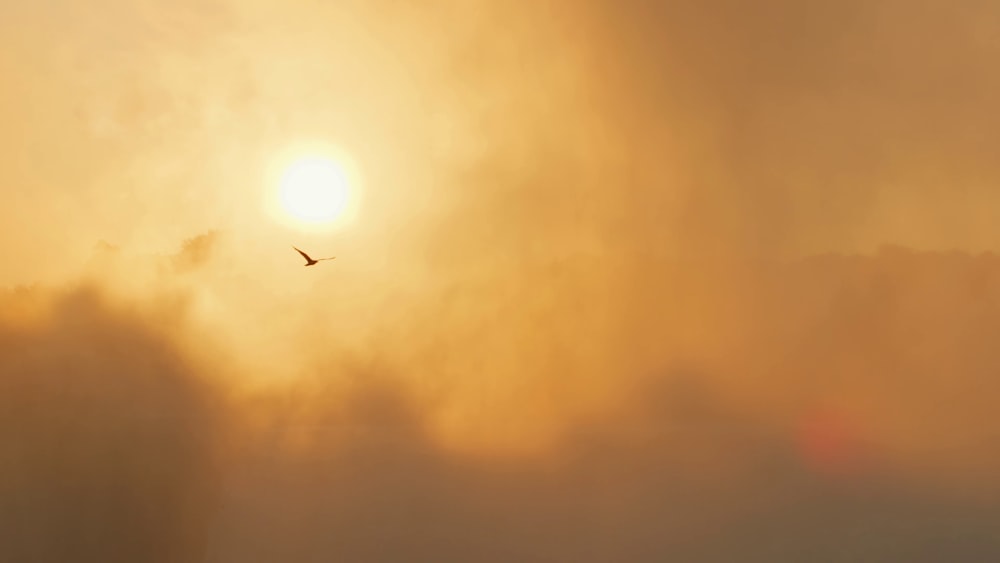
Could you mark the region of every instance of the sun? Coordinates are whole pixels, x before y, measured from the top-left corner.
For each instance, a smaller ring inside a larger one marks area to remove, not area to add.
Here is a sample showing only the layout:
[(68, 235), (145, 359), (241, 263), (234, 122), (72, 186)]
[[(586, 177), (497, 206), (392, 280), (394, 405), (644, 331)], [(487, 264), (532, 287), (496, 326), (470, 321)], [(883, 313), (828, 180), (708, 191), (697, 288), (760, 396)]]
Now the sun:
[(308, 233), (329, 233), (353, 226), (359, 215), (362, 196), (362, 177), (358, 161), (339, 145), (315, 141), (294, 143), (277, 153), (269, 161), (265, 170), (267, 189), (265, 208), (267, 213), (273, 220), (287, 228)]
[(323, 156), (306, 156), (297, 159), (290, 163), (281, 175), (278, 186), (280, 203), (284, 211), (295, 219), (308, 223), (331, 223), (341, 217), (347, 208), (351, 195), (351, 187), (347, 172), (337, 161)]

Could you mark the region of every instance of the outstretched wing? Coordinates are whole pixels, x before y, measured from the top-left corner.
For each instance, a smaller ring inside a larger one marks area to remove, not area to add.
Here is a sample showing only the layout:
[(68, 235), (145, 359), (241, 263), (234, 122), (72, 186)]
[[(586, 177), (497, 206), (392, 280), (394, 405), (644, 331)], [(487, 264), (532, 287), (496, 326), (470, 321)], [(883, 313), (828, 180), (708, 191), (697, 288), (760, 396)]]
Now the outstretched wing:
[(293, 246), (293, 250), (294, 249), (301, 255), (305, 258), (307, 262), (311, 262), (314, 260), (313, 259), (309, 257), (306, 253), (296, 247)]
[(333, 256), (335, 257), (322, 258), (317, 260), (317, 261), (332, 260), (333, 260), (337, 257)]

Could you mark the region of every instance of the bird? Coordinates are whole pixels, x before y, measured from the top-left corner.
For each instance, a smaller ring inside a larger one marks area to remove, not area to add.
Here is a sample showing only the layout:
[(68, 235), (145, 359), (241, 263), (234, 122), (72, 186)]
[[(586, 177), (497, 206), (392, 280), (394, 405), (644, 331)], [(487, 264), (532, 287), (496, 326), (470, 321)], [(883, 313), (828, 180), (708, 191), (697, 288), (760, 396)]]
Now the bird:
[(296, 247), (291, 247), (306, 259), (306, 264), (303, 266), (312, 266), (316, 264), (320, 261), (328, 260), (332, 260), (336, 258), (336, 257), (323, 258), (319, 259), (314, 259), (304, 252)]

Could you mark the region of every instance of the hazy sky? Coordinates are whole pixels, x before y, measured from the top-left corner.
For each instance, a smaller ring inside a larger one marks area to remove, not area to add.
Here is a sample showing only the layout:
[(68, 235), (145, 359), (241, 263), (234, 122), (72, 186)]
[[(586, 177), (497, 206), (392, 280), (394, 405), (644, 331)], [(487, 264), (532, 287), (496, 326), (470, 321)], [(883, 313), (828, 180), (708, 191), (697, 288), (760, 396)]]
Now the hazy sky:
[[(994, 2), (724, 0), (376, 1), (0, 0), (0, 383), (0, 561), (986, 561), (1000, 558), (1000, 424), (994, 414), (1000, 366), (1000, 197), (1000, 6)], [(274, 204), (276, 176), (285, 160), (315, 145), (334, 146), (356, 166), (357, 215), (351, 223), (328, 229), (306, 228)], [(338, 259), (304, 270), (291, 244)]]
[[(339, 145), (356, 157), (366, 178), (366, 216), (352, 235), (384, 254), (405, 249), (466, 259), (455, 239), (498, 249), (523, 253), (537, 239), (604, 241), (641, 249), (775, 252), (870, 251), (885, 241), (930, 249), (988, 250), (997, 246), (992, 186), (998, 177), (995, 99), (1000, 88), (1000, 12), (992, 2), (741, 2), (551, 2), (515, 8), (495, 2), (437, 2), (420, 6), (397, 2), (101, 2), (85, 6), (69, 2), (4, 2), (1, 66), (5, 75), (2, 182), (13, 201), (4, 207), (0, 237), (5, 282), (21, 283), (76, 271), (99, 239), (139, 252), (166, 251), (178, 240), (214, 228), (267, 238), (291, 236), (259, 217), (266, 171), (279, 152), (314, 139)], [(35, 257), (37, 245), (59, 248), (59, 261)]]

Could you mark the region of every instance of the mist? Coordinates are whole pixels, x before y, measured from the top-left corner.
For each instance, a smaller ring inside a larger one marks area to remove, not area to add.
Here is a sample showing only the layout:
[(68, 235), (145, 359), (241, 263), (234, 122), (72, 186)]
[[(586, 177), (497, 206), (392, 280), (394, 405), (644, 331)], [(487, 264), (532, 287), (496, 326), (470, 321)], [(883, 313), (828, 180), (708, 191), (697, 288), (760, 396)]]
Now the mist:
[[(993, 255), (917, 252), (889, 246), (873, 256), (830, 255), (789, 262), (759, 262), (742, 281), (710, 287), (684, 267), (636, 285), (647, 306), (619, 319), (603, 338), (593, 334), (607, 319), (569, 315), (552, 299), (547, 310), (511, 307), (509, 313), (436, 320), (411, 313), (425, 335), (387, 331), (365, 348), (331, 345), (289, 371), (232, 357), (233, 343), (191, 336), (205, 333), (194, 294), (179, 277), (211, 274), (216, 237), (189, 241), (179, 254), (149, 260), (161, 290), (138, 295), (90, 281), (59, 290), (19, 289), (4, 296), (3, 362), (4, 384), (4, 556), (16, 560), (264, 561), (506, 560), (650, 561), (676, 557), (688, 560), (983, 560), (1000, 552), (996, 537), (999, 458), (990, 446), (998, 432), (990, 401), (997, 367), (991, 337), (1000, 326), (996, 286), (1000, 260)], [(582, 303), (598, 300), (603, 291), (576, 287)], [(536, 274), (534, 284), (560, 285), (558, 274)], [(463, 311), (484, 297), (465, 287)], [(311, 343), (331, 340), (314, 332)], [(511, 304), (525, 300), (513, 290)]]
[[(532, 6), (482, 2), (99, 2), (85, 11), (69, 2), (0, 2), (0, 68), (10, 86), (0, 93), (0, 179), (6, 204), (0, 213), (0, 561), (78, 561), (984, 561), (1000, 557), (1000, 426), (992, 412), (999, 384), (1000, 280), (995, 205), (1000, 8), (982, 0), (951, 3), (763, 1), (546, 2)], [(352, 156), (361, 172), (359, 217), (348, 227), (325, 230), (298, 226), (271, 203), (273, 169), (283, 153), (317, 141), (333, 143)], [(338, 260), (304, 269), (292, 244)]]

